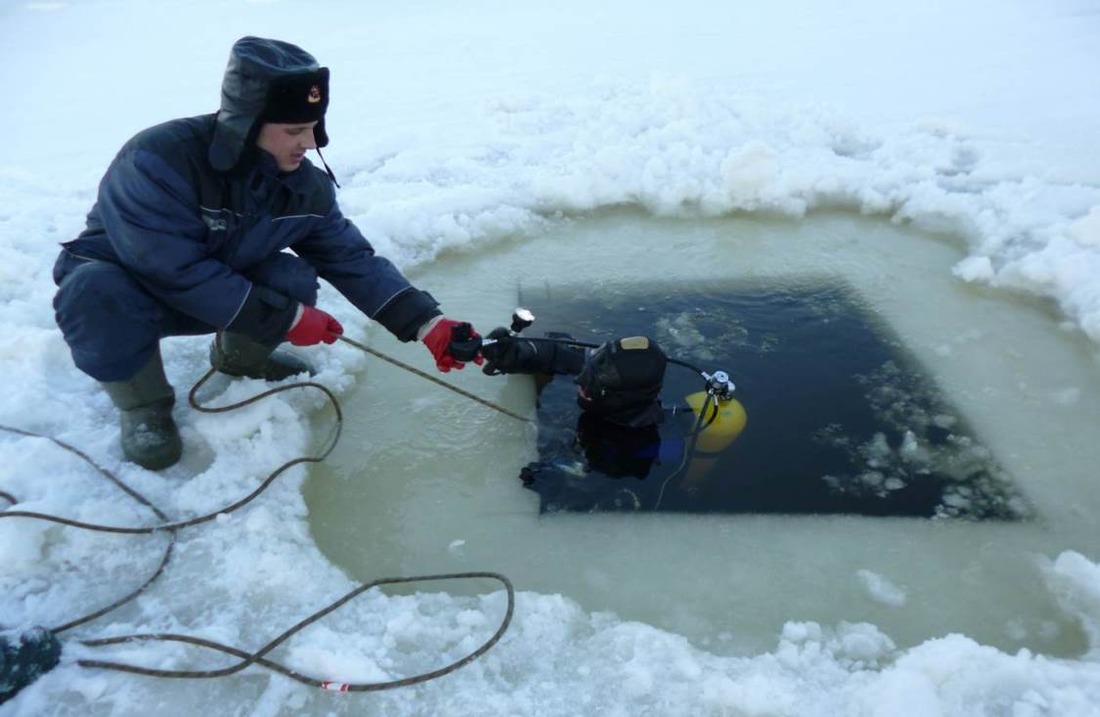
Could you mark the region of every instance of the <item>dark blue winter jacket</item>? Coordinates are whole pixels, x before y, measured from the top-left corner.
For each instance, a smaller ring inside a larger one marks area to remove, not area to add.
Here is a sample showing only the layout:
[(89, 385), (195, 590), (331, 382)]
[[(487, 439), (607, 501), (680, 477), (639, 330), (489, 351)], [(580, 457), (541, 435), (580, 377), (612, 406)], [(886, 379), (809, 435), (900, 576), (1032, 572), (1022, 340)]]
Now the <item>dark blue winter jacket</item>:
[(88, 216), (86, 230), (64, 247), (75, 256), (117, 263), (127, 269), (149, 293), (167, 305), (216, 328), (243, 333), (268, 344), (281, 342), (298, 308), (294, 300), (251, 282), (243, 275), (266, 258), (287, 248), (302, 258), (358, 308), (382, 324), (402, 341), (412, 340), (422, 323), (440, 313), (432, 296), (414, 288), (392, 263), (377, 255), (358, 229), (340, 213), (330, 178), (306, 159), (296, 171), (281, 174), (272, 155), (253, 146), (247, 148), (240, 162), (229, 173), (214, 170), (208, 156), (217, 118), (213, 114), (170, 121), (139, 133), (121, 149), (101, 181), (97, 201)]

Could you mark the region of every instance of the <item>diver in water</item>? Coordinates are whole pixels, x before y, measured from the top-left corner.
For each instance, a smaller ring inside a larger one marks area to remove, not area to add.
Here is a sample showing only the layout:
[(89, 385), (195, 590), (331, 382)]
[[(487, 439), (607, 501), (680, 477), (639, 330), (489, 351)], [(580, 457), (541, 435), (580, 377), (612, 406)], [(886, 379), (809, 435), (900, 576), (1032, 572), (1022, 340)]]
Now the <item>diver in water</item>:
[(15, 696), (19, 691), (47, 672), (58, 664), (61, 651), (61, 644), (53, 633), (43, 628), (36, 627), (23, 631), (14, 631), (0, 630), (0, 704), (4, 703)]
[[(540, 460), (527, 465), (519, 475), (525, 486), (540, 493), (540, 511), (652, 511), (670, 503), (666, 488), (675, 484), (690, 500), (714, 462), (713, 456), (698, 456), (699, 434), (707, 429), (695, 405), (662, 406), (660, 395), (669, 359), (655, 340), (645, 336), (618, 338), (593, 349), (571, 343), (569, 335), (551, 334), (542, 339), (525, 338), (501, 327), (490, 333), (480, 351), (486, 360), (484, 372), (491, 375), (519, 373), (535, 375), (541, 410), (543, 393), (555, 375), (572, 376), (576, 389), (576, 403), (582, 408), (572, 432), (563, 428), (561, 421), (543, 420), (540, 426)], [(722, 449), (737, 435), (727, 430)]]

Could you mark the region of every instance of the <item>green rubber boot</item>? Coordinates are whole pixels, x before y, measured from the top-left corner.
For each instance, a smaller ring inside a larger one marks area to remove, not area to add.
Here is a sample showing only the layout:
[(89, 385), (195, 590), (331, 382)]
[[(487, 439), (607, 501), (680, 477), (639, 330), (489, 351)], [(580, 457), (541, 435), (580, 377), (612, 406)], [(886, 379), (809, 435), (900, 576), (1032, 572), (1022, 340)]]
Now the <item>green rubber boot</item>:
[(175, 399), (174, 392), (165, 375), (159, 347), (149, 362), (128, 380), (101, 383), (120, 413), (121, 446), (127, 459), (149, 470), (157, 471), (174, 465), (182, 456), (182, 444), (177, 427), (172, 417), (172, 409)]
[(284, 351), (279, 351), (274, 347), (257, 342), (242, 334), (227, 332), (219, 332), (215, 336), (210, 348), (210, 362), (213, 368), (230, 376), (255, 378), (267, 381), (278, 381), (302, 373), (308, 373), (311, 377), (317, 372), (308, 362)]

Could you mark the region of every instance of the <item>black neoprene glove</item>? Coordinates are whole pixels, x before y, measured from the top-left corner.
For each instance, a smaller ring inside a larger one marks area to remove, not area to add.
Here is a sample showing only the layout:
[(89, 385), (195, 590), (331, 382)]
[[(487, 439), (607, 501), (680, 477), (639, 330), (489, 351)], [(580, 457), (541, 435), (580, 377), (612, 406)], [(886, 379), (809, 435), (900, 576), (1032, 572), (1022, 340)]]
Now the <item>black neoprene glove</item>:
[(482, 370), (486, 375), (493, 375), (517, 373), (532, 373), (524, 370), (524, 366), (529, 363), (531, 358), (535, 353), (535, 349), (530, 343), (511, 335), (508, 329), (501, 326), (492, 330), (487, 336), (492, 342), (487, 344), (483, 343), (481, 349), (481, 354), (486, 358), (486, 363)]
[(564, 342), (547, 339), (530, 339), (512, 335), (506, 328), (498, 327), (488, 334), (487, 338), (496, 340), (482, 345), (481, 352), (487, 361), (482, 371), (489, 375), (518, 373), (527, 374), (562, 374), (575, 375), (583, 367), (584, 357), (584, 350)]

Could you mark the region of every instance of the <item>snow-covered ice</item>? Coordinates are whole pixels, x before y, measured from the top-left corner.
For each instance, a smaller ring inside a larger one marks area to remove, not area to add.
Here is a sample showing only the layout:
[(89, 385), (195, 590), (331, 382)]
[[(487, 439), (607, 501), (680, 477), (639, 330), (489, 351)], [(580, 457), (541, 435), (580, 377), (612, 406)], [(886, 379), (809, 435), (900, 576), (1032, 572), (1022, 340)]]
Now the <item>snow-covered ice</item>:
[[(936, 254), (934, 274), (909, 247), (876, 253), (882, 305), (940, 366), (943, 384), (1002, 421), (992, 437), (1023, 436), (1029, 415), (1006, 415), (1005, 405), (1035, 407), (1045, 445), (1020, 440), (1002, 452), (1024, 471), (1060, 448), (1086, 445), (1100, 368), (1100, 95), (1095, 91), (1100, 12), (1086, 0), (826, 5), (800, 0), (761, 3), (561, 2), (538, 7), (487, 0), (458, 4), (424, 0), (386, 5), (347, 1), (27, 2), (0, 2), (0, 75), (9, 115), (0, 177), (0, 363), (5, 377), (0, 424), (49, 435), (78, 447), (178, 517), (206, 513), (242, 497), (280, 463), (312, 450), (326, 419), (321, 396), (295, 391), (231, 414), (212, 416), (177, 407), (187, 454), (182, 464), (157, 476), (120, 461), (114, 408), (93, 381), (75, 369), (53, 320), (51, 267), (59, 244), (78, 233), (110, 157), (132, 133), (164, 119), (214, 111), (229, 46), (243, 34), (277, 37), (303, 45), (334, 71), (327, 158), (341, 181), (340, 205), (377, 247), (458, 313), (485, 327), (502, 315), (516, 276), (497, 276), (466, 290), (445, 278), (502, 254), (532, 251), (594, 218), (607, 240), (588, 246), (597, 264), (632, 240), (616, 227), (650, 224), (681, 235), (684, 253), (706, 222), (879, 222)], [(368, 695), (338, 695), (308, 688), (259, 668), (213, 682), (159, 680), (79, 667), (74, 661), (93, 654), (171, 668), (221, 664), (216, 657), (161, 643), (91, 651), (75, 639), (138, 632), (182, 632), (255, 648), (355, 585), (315, 544), (298, 466), (248, 508), (182, 533), (172, 565), (152, 590), (128, 606), (67, 636), (63, 664), (0, 709), (1, 714), (507, 714), (1100, 715), (1100, 561), (1086, 481), (1047, 474), (1028, 484), (1051, 522), (1034, 528), (1036, 554), (991, 569), (1040, 576), (1023, 590), (1041, 596), (1085, 637), (1078, 655), (1056, 656), (998, 648), (966, 634), (906, 635), (895, 614), (922, 610), (924, 573), (939, 567), (905, 555), (892, 573), (873, 558), (822, 583), (869, 601), (883, 621), (852, 622), (788, 614), (763, 649), (715, 649), (656, 624), (587, 608), (550, 587), (520, 591), (514, 624), (495, 650), (453, 675), (413, 688)], [(492, 632), (504, 595), (440, 588), (407, 594), (370, 593), (294, 639), (277, 657), (303, 672), (338, 680), (393, 679), (434, 668)], [(0, 623), (53, 625), (111, 601), (156, 566), (163, 538), (106, 536), (13, 518), (0, 521)], [(115, 524), (149, 524), (154, 519), (103, 481), (94, 469), (44, 439), (0, 436), (0, 489), (18, 497), (20, 508)], [(439, 399), (422, 387), (393, 427), (418, 439), (397, 444), (428, 484), (439, 480), (437, 447), (503, 440), (470, 417), (438, 428), (423, 420)], [(320, 382), (349, 398), (369, 384), (374, 364), (349, 345), (312, 349)], [(988, 324), (904, 311), (924, 286), (942, 297), (965, 288), (978, 316), (993, 303)], [(166, 340), (165, 360), (180, 397), (205, 370), (205, 340)], [(321, 298), (355, 338), (393, 346), (333, 291)], [(477, 557), (477, 536), (450, 532), (440, 537), (437, 551), (455, 561)], [(776, 272), (789, 265), (751, 237), (730, 248)], [(386, 447), (348, 425), (342, 448), (386, 459)], [(727, 528), (748, 542), (783, 541), (783, 534), (748, 520)], [(966, 540), (956, 528), (923, 523), (924, 541)], [(403, 514), (410, 543), (434, 534), (421, 515)], [(227, 386), (217, 403), (242, 399), (263, 387), (246, 380)], [(952, 563), (964, 594), (983, 597), (970, 566)], [(792, 574), (807, 543), (791, 542), (778, 576)], [(1048, 353), (1052, 370), (1038, 379), (1016, 368)], [(842, 540), (829, 526), (807, 523), (799, 537)], [(1006, 534), (979, 552), (998, 556), (999, 539), (1025, 554), (1024, 540)], [(366, 485), (363, 500), (378, 500), (401, 487)], [(776, 250), (808, 262), (818, 245)], [(974, 380), (981, 366), (1016, 383)], [(485, 388), (480, 376), (456, 375), (454, 383)], [(1024, 319), (1003, 322), (1003, 306), (1015, 304)], [(428, 365), (418, 346), (393, 351)], [(1019, 623), (1008, 630), (1041, 634), (1044, 625)], [(427, 572), (406, 554), (401, 572)], [(632, 212), (627, 219), (606, 221), (611, 209)], [(847, 260), (823, 250), (822, 262)]]

